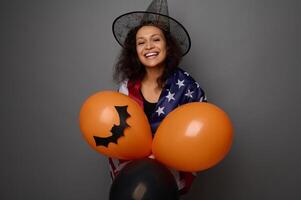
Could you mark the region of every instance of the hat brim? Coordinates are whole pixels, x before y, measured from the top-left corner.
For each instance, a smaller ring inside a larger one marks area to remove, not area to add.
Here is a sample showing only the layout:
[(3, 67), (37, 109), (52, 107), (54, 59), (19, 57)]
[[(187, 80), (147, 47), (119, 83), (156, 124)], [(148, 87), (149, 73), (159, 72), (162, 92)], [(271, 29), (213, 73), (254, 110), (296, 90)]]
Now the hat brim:
[(191, 42), (190, 37), (187, 31), (181, 23), (171, 17), (162, 14), (144, 11), (136, 11), (132, 12), (126, 13), (120, 16), (115, 19), (112, 25), (112, 28), (113, 34), (118, 43), (123, 47), (124, 47), (124, 42), (126, 38), (129, 31), (134, 28), (140, 25), (142, 20), (144, 19), (146, 14), (151, 20), (152, 18), (156, 19), (159, 17), (165, 21), (168, 21), (169, 29), (170, 33), (177, 41), (182, 51), (182, 56), (186, 55), (190, 49), (191, 47)]

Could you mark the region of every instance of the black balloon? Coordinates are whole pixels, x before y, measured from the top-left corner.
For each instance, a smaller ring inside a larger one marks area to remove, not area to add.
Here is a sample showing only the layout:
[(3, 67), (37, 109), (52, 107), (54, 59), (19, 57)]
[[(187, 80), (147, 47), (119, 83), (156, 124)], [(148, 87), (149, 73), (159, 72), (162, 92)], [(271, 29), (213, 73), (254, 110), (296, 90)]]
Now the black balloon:
[(170, 171), (163, 165), (157, 161), (152, 159), (146, 158), (147, 159), (134, 160), (128, 164), (121, 170), (119, 174), (114, 180), (111, 187), (110, 192), (110, 200), (178, 200), (179, 198), (178, 188), (174, 178)]

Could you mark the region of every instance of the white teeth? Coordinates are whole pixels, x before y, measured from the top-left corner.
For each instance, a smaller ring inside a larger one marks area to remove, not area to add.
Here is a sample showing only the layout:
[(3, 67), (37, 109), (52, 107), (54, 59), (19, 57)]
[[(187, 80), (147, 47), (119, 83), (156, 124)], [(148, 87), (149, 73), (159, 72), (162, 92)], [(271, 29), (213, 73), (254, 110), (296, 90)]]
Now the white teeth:
[(159, 54), (156, 52), (152, 52), (150, 53), (146, 53), (145, 56), (148, 57), (153, 56), (157, 56)]

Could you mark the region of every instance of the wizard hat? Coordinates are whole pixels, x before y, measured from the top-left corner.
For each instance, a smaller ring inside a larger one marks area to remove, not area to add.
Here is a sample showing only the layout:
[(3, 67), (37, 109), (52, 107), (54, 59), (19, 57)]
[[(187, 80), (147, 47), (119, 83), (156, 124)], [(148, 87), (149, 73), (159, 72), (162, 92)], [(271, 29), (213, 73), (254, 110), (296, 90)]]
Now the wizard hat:
[(170, 17), (169, 18), (167, 0), (153, 0), (149, 6), (146, 11), (137, 11), (126, 13), (120, 16), (115, 19), (112, 25), (112, 29), (114, 36), (119, 44), (124, 48), (124, 43), (129, 31), (134, 28), (141, 25), (146, 23), (146, 22), (151, 24), (158, 25), (166, 31), (170, 33), (177, 41), (182, 51), (183, 56), (189, 52), (191, 45), (191, 41), (188, 33), (184, 26), (176, 20)]

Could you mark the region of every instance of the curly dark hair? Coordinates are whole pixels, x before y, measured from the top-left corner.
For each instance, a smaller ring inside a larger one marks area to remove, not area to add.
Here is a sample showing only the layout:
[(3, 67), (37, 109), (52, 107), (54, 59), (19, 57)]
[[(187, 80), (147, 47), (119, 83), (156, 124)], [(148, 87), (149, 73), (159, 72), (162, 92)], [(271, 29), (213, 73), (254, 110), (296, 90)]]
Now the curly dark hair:
[(166, 41), (167, 51), (167, 55), (165, 61), (165, 67), (161, 76), (157, 80), (158, 86), (162, 88), (164, 86), (165, 82), (169, 76), (173, 71), (179, 64), (182, 58), (182, 52), (180, 47), (177, 42), (174, 38), (170, 33), (170, 32), (165, 30), (165, 28), (157, 24), (149, 23), (144, 23), (136, 27), (128, 32), (127, 36), (124, 43), (124, 48), (122, 49), (116, 64), (115, 63), (115, 67), (113, 77), (115, 81), (119, 83), (127, 79), (133, 81), (133, 82), (138, 81), (143, 79), (146, 73), (145, 67), (143, 65), (140, 61), (137, 54), (136, 49), (136, 34), (141, 27), (148, 25), (158, 27), (163, 33), (165, 37)]

